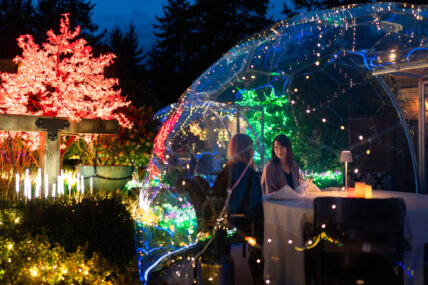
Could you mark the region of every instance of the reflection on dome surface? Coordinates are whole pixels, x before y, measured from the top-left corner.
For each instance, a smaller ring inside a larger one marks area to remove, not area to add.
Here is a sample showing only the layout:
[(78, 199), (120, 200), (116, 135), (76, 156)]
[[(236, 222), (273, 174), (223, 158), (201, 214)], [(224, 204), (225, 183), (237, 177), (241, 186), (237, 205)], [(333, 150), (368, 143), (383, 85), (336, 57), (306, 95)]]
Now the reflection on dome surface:
[(237, 132), (245, 133), (252, 137), (255, 144), (255, 169), (260, 172), (269, 159), (272, 140), (279, 133), (284, 133), (291, 139), (296, 160), (305, 175), (313, 179), (320, 188), (343, 185), (343, 163), (339, 162), (340, 151), (347, 149), (352, 151), (353, 161), (350, 165), (351, 181), (366, 179), (374, 188), (414, 192), (418, 189), (416, 152), (418, 132), (417, 118), (411, 108), (410, 89), (417, 87), (411, 80), (402, 80), (387, 70), (411, 64), (416, 65), (427, 58), (428, 50), (427, 7), (384, 3), (340, 8), (302, 14), (276, 24), (240, 42), (209, 68), (190, 86), (177, 103), (158, 112), (162, 125), (157, 136), (142, 195), (146, 204), (141, 224), (145, 234), (141, 236), (140, 261), (141, 276), (153, 269), (152, 264), (165, 254), (195, 243), (198, 227), (188, 183), (193, 176), (199, 176), (212, 183), (227, 160), (227, 147), (230, 137)]

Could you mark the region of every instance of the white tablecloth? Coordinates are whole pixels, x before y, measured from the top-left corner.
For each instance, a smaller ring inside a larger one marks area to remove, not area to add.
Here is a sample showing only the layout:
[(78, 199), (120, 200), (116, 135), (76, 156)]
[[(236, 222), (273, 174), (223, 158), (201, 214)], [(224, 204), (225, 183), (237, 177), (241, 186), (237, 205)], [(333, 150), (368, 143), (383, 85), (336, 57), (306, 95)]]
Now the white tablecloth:
[[(296, 245), (301, 247), (304, 245), (303, 226), (304, 222), (313, 223), (313, 198), (323, 196), (338, 196), (347, 197), (343, 192), (322, 192), (316, 195), (308, 195), (304, 200), (269, 200), (265, 198), (263, 204), (265, 221), (264, 236), (264, 249), (265, 266), (264, 270), (265, 280), (269, 280), (269, 284), (294, 285), (305, 284), (304, 252), (294, 250)], [(421, 195), (409, 193), (373, 190), (373, 198), (387, 198), (396, 197), (404, 199), (406, 206), (406, 216), (405, 231), (404, 235), (411, 245), (412, 249), (404, 252), (404, 265), (414, 271), (412, 277), (405, 273), (405, 284), (412, 285), (424, 284), (424, 269), (423, 265), (424, 243), (428, 243), (428, 195)]]

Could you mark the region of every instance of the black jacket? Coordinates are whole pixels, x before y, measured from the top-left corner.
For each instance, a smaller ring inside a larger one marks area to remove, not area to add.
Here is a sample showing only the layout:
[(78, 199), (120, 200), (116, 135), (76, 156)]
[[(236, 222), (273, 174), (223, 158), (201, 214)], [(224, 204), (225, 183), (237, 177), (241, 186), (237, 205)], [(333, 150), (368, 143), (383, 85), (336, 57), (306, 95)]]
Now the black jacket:
[[(245, 214), (249, 220), (257, 222), (263, 222), (262, 192), (260, 178), (254, 170), (253, 168), (249, 167), (239, 183), (233, 190), (229, 202), (229, 214)], [(245, 169), (246, 165), (245, 163), (228, 163), (222, 170), (216, 179), (213, 186), (214, 194), (218, 197), (227, 198), (227, 190), (233, 186)]]

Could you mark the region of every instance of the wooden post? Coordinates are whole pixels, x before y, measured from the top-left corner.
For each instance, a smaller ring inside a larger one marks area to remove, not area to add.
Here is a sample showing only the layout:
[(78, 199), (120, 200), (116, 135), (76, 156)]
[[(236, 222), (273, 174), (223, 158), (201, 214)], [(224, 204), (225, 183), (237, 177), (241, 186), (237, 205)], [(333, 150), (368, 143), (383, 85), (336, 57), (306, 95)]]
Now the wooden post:
[[(44, 185), (44, 174), (48, 174), (48, 183), (50, 190), (60, 174), (60, 135), (87, 134), (117, 134), (119, 127), (119, 123), (115, 120), (83, 119), (79, 122), (69, 121), (65, 118), (56, 118), (40, 116), (18, 115), (2, 114), (0, 117), (0, 130), (7, 131), (17, 131), (40, 132), (39, 161), (39, 167), (43, 169), (42, 185)], [(44, 187), (42, 187), (41, 193), (44, 198)]]

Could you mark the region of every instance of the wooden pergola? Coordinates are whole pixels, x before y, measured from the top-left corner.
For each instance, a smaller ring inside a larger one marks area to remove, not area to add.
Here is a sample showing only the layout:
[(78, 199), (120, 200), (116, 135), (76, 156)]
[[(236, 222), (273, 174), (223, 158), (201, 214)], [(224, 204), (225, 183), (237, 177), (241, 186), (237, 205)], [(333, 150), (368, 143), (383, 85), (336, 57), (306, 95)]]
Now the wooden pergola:
[(87, 134), (117, 134), (119, 127), (117, 120), (83, 119), (78, 122), (72, 121), (66, 118), (56, 118), (40, 116), (2, 114), (0, 117), (0, 130), (7, 131), (39, 132), (41, 136), (39, 152), (39, 166), (48, 177), (48, 182), (50, 186), (55, 183), (57, 178), (60, 174), (60, 135)]

